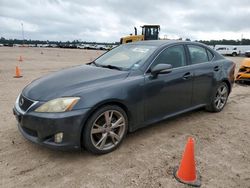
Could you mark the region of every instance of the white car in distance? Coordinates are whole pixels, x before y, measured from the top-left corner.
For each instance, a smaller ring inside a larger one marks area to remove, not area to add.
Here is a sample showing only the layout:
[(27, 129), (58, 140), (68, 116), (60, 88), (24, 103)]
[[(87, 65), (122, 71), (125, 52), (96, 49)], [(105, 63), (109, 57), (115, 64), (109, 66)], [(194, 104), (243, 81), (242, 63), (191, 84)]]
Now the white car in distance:
[(240, 53), (240, 51), (235, 47), (230, 48), (228, 47), (220, 47), (215, 50), (220, 54), (225, 55), (238, 56)]

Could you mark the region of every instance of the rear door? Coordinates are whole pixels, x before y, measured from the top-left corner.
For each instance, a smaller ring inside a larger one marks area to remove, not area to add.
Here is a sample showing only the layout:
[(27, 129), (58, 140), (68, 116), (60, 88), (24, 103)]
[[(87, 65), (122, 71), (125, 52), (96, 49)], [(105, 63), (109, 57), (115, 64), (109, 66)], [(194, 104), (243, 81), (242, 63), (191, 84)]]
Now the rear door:
[(194, 72), (193, 93), (192, 101), (192, 105), (195, 106), (209, 103), (215, 84), (216, 86), (216, 81), (215, 77), (221, 73), (221, 66), (218, 62), (214, 61), (213, 60), (214, 56), (212, 52), (208, 49), (202, 46), (196, 45), (187, 45), (187, 50), (188, 48), (190, 62)]

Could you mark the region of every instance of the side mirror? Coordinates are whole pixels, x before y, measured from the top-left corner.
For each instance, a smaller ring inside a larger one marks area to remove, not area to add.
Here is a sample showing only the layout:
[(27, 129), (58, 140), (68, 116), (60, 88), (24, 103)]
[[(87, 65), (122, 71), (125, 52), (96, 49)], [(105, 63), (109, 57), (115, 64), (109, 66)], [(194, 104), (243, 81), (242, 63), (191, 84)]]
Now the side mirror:
[(159, 74), (166, 74), (171, 72), (172, 70), (172, 65), (170, 64), (158, 64), (152, 68), (151, 69), (151, 73), (154, 77), (155, 76)]

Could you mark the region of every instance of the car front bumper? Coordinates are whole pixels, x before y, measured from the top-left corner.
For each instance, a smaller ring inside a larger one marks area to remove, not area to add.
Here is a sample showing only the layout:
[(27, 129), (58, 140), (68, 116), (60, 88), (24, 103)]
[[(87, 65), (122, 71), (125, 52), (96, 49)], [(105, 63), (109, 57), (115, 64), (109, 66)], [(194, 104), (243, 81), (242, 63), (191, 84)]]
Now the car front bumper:
[[(69, 112), (55, 113), (40, 113), (32, 111), (24, 112), (18, 108), (17, 103), (13, 109), (13, 112), (18, 122), (18, 127), (20, 131), (24, 137), (32, 142), (49, 147), (50, 148), (62, 150), (73, 150), (81, 148), (81, 138), (82, 128), (85, 122), (87, 115), (89, 109), (74, 110)], [(63, 133), (63, 137), (62, 142), (59, 143), (55, 142), (55, 137), (54, 139), (56, 133)]]

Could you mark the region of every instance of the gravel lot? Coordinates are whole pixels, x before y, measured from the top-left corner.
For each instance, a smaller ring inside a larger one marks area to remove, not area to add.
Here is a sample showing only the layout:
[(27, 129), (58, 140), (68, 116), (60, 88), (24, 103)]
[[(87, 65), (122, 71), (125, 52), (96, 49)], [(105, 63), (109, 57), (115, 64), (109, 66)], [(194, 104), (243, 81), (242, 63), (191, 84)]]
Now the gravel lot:
[[(250, 92), (250, 86), (235, 85), (224, 110), (219, 113), (210, 113), (200, 110), (188, 113), (153, 125), (129, 134), (119, 149), (109, 154), (98, 156), (92, 155), (85, 151), (73, 152), (63, 152), (51, 150), (31, 143), (22, 137), (17, 128), (17, 123), (12, 113), (12, 108), (16, 98), (26, 84), (37, 78), (60, 69), (88, 62), (104, 52), (91, 50), (26, 48), (14, 48), (0, 47), (0, 148), (0, 187), (101, 187), (187, 187), (175, 180), (172, 175), (173, 167), (179, 164), (186, 140), (191, 134), (196, 140), (196, 155), (197, 167), (202, 176), (202, 187), (250, 187)], [(19, 64), (23, 78), (17, 79), (13, 78), (16, 64)], [(242, 57), (231, 58), (238, 66)], [(18, 63), (19, 55), (23, 56), (24, 62)]]

